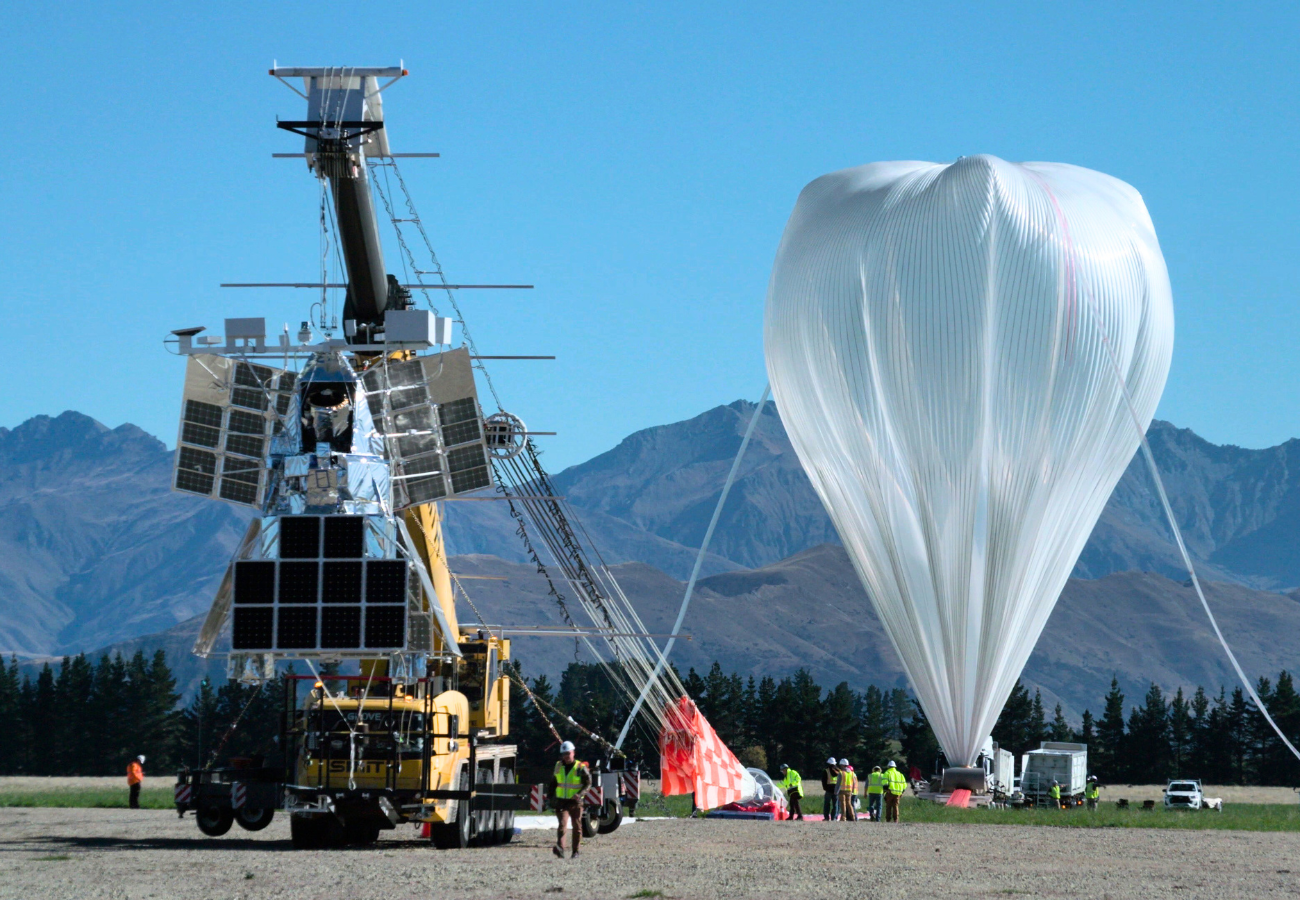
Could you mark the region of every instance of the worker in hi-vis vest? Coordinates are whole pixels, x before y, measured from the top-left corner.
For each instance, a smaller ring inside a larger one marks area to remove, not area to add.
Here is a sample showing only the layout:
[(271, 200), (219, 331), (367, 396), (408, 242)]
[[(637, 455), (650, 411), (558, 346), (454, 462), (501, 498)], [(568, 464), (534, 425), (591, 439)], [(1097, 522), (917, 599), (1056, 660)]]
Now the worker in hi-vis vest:
[(779, 767), (783, 777), (779, 785), (786, 793), (788, 801), (790, 815), (792, 819), (803, 821), (801, 802), (803, 794), (801, 777), (799, 773), (784, 763)]
[(1049, 790), (1049, 797), (1050, 805), (1058, 809), (1062, 809), (1061, 798), (1061, 792), (1059, 782), (1054, 779)]
[(576, 760), (574, 743), (565, 740), (560, 747), (560, 761), (556, 764), (552, 781), (549, 787), (552, 804), (558, 818), (557, 840), (552, 852), (559, 858), (563, 858), (563, 844), (566, 828), (571, 822), (572, 834), (572, 858), (578, 855), (582, 829), (583, 794), (592, 786), (592, 776), (586, 763)]
[(884, 786), (884, 777), (880, 765), (875, 765), (868, 777), (868, 782), (866, 790), (867, 796), (867, 816), (869, 820), (879, 822), (881, 817)]
[(1088, 776), (1085, 789), (1085, 798), (1088, 810), (1096, 810), (1099, 798), (1099, 787), (1096, 776)]
[(139, 797), (144, 777), (143, 764), (145, 760), (145, 755), (139, 755), (128, 764), (126, 772), (129, 794), (129, 809), (140, 809)]
[(856, 792), (857, 778), (847, 759), (843, 758), (839, 760), (838, 766), (840, 771), (838, 786), (838, 802), (841, 809), (842, 819), (846, 821), (856, 821), (856, 814), (853, 803)]
[(824, 794), (823, 805), (823, 814), (825, 822), (835, 820), (838, 809), (837, 797), (838, 793), (839, 772), (836, 759), (832, 757), (827, 759), (827, 764), (822, 777), (822, 785)]
[(907, 788), (907, 780), (896, 767), (894, 761), (890, 759), (884, 772), (884, 793), (885, 821), (899, 822), (900, 801)]

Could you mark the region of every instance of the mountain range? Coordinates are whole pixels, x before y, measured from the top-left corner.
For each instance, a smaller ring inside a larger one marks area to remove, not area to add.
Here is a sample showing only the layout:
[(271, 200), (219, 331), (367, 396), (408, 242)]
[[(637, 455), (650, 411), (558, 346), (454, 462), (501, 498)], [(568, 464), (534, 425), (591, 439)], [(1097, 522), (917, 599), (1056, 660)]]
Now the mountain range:
[[(245, 511), (169, 491), (170, 450), (131, 424), (112, 430), (79, 413), (67, 412), (0, 431), (0, 650), (36, 657), (98, 648), (168, 645), (172, 659), (187, 646), (248, 517)], [(713, 662), (755, 674), (781, 674), (805, 664), (824, 682), (898, 684), (902, 673), (771, 404), (764, 408), (706, 558), (696, 612), (686, 624), (694, 639), (678, 646), (682, 666)], [(1025, 678), (1075, 712), (1105, 689), (1112, 671), (1134, 690), (1153, 679), (1165, 685), (1229, 683), (1219, 649), (1196, 628), (1204, 616), (1182, 582), (1187, 577), (1140, 458), (1135, 458), (1110, 498), (1028, 668)], [(1217, 606), (1239, 653), (1268, 675), (1297, 662), (1260, 648), (1277, 646), (1300, 622), (1287, 617), (1300, 603), (1282, 591), (1300, 585), (1300, 498), (1296, 440), (1261, 451), (1214, 444), (1159, 420), (1149, 430), (1150, 441), (1190, 550)], [(739, 400), (688, 420), (638, 431), (614, 448), (553, 477), (554, 487), (566, 497), (651, 629), (666, 629), (754, 405)], [(468, 584), (502, 622), (544, 622), (556, 612), (535, 583), (503, 503), (451, 503), (447, 535), (456, 571), (510, 579)], [(529, 671), (556, 671), (572, 653), (572, 642), (532, 638), (517, 644)]]

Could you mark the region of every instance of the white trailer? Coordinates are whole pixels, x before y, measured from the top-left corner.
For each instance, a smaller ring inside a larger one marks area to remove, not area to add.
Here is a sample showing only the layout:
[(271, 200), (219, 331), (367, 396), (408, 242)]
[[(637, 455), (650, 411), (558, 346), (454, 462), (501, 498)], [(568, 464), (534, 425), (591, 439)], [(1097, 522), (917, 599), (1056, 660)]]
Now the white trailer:
[(1076, 803), (1082, 800), (1086, 785), (1087, 771), (1087, 745), (1080, 743), (1045, 741), (1040, 744), (1040, 748), (1024, 753), (1020, 787), (1025, 798), (1040, 806), (1049, 804), (1049, 794), (1053, 781), (1059, 782), (1062, 805)]
[(988, 790), (993, 793), (1000, 793), (1009, 797), (1015, 789), (1014, 779), (1015, 761), (1014, 756), (1010, 751), (1002, 749), (997, 743), (990, 740), (986, 744), (981, 754), (982, 763), (986, 773), (986, 782)]

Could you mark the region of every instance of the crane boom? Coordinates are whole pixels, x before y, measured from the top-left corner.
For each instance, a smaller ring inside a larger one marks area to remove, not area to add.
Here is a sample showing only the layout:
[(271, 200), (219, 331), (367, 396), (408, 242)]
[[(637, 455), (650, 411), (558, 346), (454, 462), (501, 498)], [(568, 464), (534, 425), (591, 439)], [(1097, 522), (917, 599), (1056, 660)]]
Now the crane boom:
[[(386, 271), (365, 157), (388, 157), (389, 147), (383, 117), (381, 90), (407, 73), (403, 68), (305, 67), (271, 68), (270, 74), (280, 79), (300, 76), (304, 82), (307, 113), (306, 120), (278, 122), (279, 127), (304, 136), (307, 165), (317, 176), (328, 181), (334, 207), (336, 226), (348, 283), (344, 312), (345, 333), (350, 341), (365, 343), (383, 328), (385, 310), (407, 308), (410, 294)], [(385, 77), (393, 79), (381, 86), (378, 79)]]

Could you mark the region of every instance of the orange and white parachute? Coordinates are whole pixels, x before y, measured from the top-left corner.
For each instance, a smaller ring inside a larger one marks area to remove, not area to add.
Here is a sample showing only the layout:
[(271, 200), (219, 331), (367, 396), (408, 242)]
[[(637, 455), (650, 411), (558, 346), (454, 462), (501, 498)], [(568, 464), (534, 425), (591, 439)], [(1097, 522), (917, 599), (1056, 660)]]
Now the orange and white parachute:
[(748, 802), (756, 795), (758, 786), (754, 778), (721, 739), (688, 696), (682, 696), (664, 709), (665, 722), (660, 735), (661, 773), (661, 791), (664, 796), (694, 793), (696, 807), (704, 809), (712, 809), (732, 803)]

